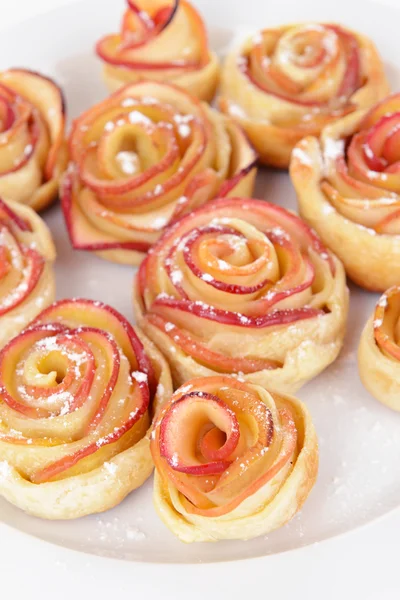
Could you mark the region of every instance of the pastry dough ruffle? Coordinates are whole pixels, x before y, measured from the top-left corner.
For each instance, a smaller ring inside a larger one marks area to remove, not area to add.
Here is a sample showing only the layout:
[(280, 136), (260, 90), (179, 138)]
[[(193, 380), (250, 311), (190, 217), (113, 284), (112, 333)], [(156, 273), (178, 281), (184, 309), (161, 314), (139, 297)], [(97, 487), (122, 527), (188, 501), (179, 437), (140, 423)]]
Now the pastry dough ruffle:
[(361, 108), (367, 108), (385, 96), (389, 91), (382, 62), (374, 45), (367, 37), (334, 24), (310, 24), (289, 25), (261, 31), (228, 56), (222, 71), (219, 104), (222, 111), (236, 120), (243, 128), (259, 154), (262, 162), (284, 168), (288, 167), (292, 150), (298, 141), (309, 135), (318, 136), (324, 126), (342, 116)]
[(373, 291), (383, 291), (399, 282), (400, 273), (400, 176), (396, 170), (400, 156), (400, 146), (396, 126), (400, 121), (400, 95), (387, 98), (369, 111), (358, 111), (325, 128), (322, 133), (320, 141), (313, 137), (306, 138), (299, 143), (293, 152), (290, 170), (292, 181), (297, 193), (301, 216), (317, 231), (326, 245), (341, 259), (350, 278), (360, 286)]
[(104, 63), (104, 79), (108, 88), (112, 93), (125, 84), (148, 80), (172, 83), (184, 89), (201, 100), (210, 102), (214, 96), (219, 78), (219, 61), (217, 55), (208, 48), (207, 33), (202, 19), (194, 7), (185, 0), (140, 0), (133, 2), (128, 1), (128, 6), (123, 18), (120, 33), (102, 38), (96, 46), (96, 52)]
[[(226, 376), (191, 380), (176, 392), (155, 424), (151, 444), (152, 452), (156, 467), (154, 486), (154, 501), (157, 512), (167, 527), (183, 542), (215, 541), (225, 539), (249, 539), (266, 534), (284, 525), (300, 510), (316, 480), (318, 468), (318, 445), (315, 430), (308, 410), (298, 399), (266, 391), (263, 387), (241, 382)], [(219, 458), (223, 457), (227, 464), (210, 463), (210, 445), (205, 442), (207, 435), (223, 444), (219, 449)], [(181, 439), (174, 427), (179, 419), (185, 422), (185, 440)], [(194, 459), (188, 448), (186, 441), (196, 441), (200, 450)], [(193, 472), (193, 465), (186, 466), (191, 461), (207, 474)], [(229, 451), (225, 446), (229, 444), (235, 447)], [(255, 435), (253, 420), (258, 424)]]
[(61, 90), (54, 81), (38, 73), (23, 69), (11, 69), (0, 73), (0, 114), (1, 118), (0, 169), (0, 197), (28, 205), (38, 212), (57, 198), (60, 178), (66, 168), (68, 160), (65, 132), (65, 103)]
[(175, 384), (180, 385), (194, 377), (233, 373), (252, 383), (291, 394), (335, 360), (342, 346), (348, 310), (348, 294), (343, 267), (339, 260), (325, 249), (312, 231), (296, 215), (263, 201), (236, 198), (216, 200), (183, 219), (166, 233), (142, 264), (137, 277), (134, 292), (134, 308), (138, 324), (160, 349), (170, 364)]
[(153, 466), (149, 445), (150, 421), (173, 391), (167, 363), (151, 342), (141, 332), (137, 334), (121, 315), (106, 305), (88, 300), (63, 300), (46, 309), (31, 326), (6, 346), (0, 355), (0, 381), (2, 390), (0, 408), (0, 495), (29, 514), (48, 519), (69, 519), (107, 510), (122, 501), (125, 496), (141, 485), (152, 474)]
[(62, 204), (72, 244), (76, 249), (89, 250), (111, 261), (137, 265), (168, 225), (219, 194), (225, 196), (251, 194), (254, 184), (256, 155), (240, 128), (232, 121), (175, 86), (152, 82), (144, 82), (127, 86), (85, 113), (75, 122), (70, 139), (71, 167), (64, 180), (62, 188)]
[(358, 353), (358, 360), (360, 377), (367, 390), (379, 401), (396, 411), (400, 411), (400, 338), (399, 334), (400, 320), (400, 286), (394, 286), (382, 295), (376, 306), (374, 313), (368, 321), (361, 336)]
[(43, 221), (30, 207), (11, 201), (5, 202), (0, 200), (0, 349), (16, 335), (45, 308), (54, 301), (55, 291), (55, 283), (53, 269), (56, 252), (49, 230)]

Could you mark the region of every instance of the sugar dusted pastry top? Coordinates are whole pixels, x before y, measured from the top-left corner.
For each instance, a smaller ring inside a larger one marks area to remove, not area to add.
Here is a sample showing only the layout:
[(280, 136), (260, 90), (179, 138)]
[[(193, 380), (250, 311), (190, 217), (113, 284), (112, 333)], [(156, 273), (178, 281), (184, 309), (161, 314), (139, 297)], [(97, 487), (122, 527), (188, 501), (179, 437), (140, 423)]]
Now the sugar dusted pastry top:
[(373, 313), (366, 324), (361, 337), (358, 353), (358, 360), (360, 377), (367, 390), (379, 401), (396, 411), (400, 411), (400, 286), (396, 285), (386, 291), (379, 299)]
[(172, 392), (170, 374), (164, 359), (152, 344), (141, 334), (136, 332), (123, 316), (107, 305), (89, 300), (71, 299), (57, 302), (42, 312), (30, 326), (6, 345), (0, 353), (0, 387), (2, 398), (0, 405), (0, 462), (6, 464), (8, 476), (0, 479), (0, 495), (30, 514), (50, 519), (68, 519), (106, 510), (117, 504), (130, 492), (141, 485), (151, 474), (153, 467), (149, 447), (148, 429), (153, 416)]
[(219, 373), (241, 373), (249, 381), (285, 391), (293, 391), (335, 359), (342, 344), (347, 314), (348, 299), (343, 266), (321, 243), (318, 237), (295, 215), (277, 206), (264, 201), (239, 198), (218, 199), (195, 211), (168, 230), (154, 247), (140, 267), (136, 281), (134, 298), (136, 318), (146, 333), (162, 350), (170, 362), (176, 383), (183, 384), (187, 379)]
[(50, 204), (57, 197), (59, 180), (67, 165), (67, 153), (65, 139), (65, 104), (61, 90), (54, 81), (38, 73), (24, 69), (11, 69), (0, 73), (0, 197), (26, 204), (38, 211)]
[(280, 167), (288, 167), (292, 148), (303, 136), (318, 135), (325, 125), (360, 108), (366, 108), (385, 96), (389, 90), (381, 60), (372, 42), (364, 36), (335, 24), (308, 23), (289, 25), (263, 30), (229, 55), (224, 66), (219, 100), (221, 109), (240, 123), (259, 153), (262, 161)]
[(30, 208), (19, 203), (0, 200), (0, 349), (12, 337), (20, 331), (47, 306), (54, 300), (54, 277), (52, 264), (55, 259), (55, 248), (49, 231), (39, 216)]
[(399, 282), (400, 271), (400, 95), (396, 94), (383, 100), (369, 110), (356, 111), (324, 129), (320, 141), (313, 137), (304, 138), (294, 150), (290, 169), (292, 180), (298, 194), (300, 213), (317, 231), (325, 242), (343, 261), (349, 276), (362, 287), (377, 291), (383, 291)]
[(164, 523), (183, 541), (215, 541), (221, 539), (249, 539), (266, 533), (283, 525), (298, 511), (306, 499), (315, 481), (318, 467), (318, 446), (313, 424), (306, 408), (297, 399), (269, 392), (261, 387), (222, 375), (191, 380), (177, 390), (155, 421), (151, 442), (151, 449), (156, 468), (154, 491), (155, 507)]
[(202, 100), (209, 101), (213, 98), (218, 81), (219, 69), (218, 57), (209, 50), (206, 30), (203, 20), (193, 5), (186, 0), (127, 0), (128, 5), (123, 17), (119, 34), (106, 35), (96, 44), (96, 52), (104, 63), (104, 75), (105, 81), (110, 90), (114, 91), (124, 84), (142, 80), (152, 80), (173, 83), (187, 90)]
[(152, 82), (144, 82), (127, 86), (87, 111), (75, 121), (70, 138), (71, 167), (63, 182), (62, 203), (71, 240), (75, 248), (93, 251), (110, 260), (137, 265), (166, 227), (216, 195), (244, 195), (252, 192), (255, 173), (256, 154), (240, 128), (230, 120), (176, 86)]

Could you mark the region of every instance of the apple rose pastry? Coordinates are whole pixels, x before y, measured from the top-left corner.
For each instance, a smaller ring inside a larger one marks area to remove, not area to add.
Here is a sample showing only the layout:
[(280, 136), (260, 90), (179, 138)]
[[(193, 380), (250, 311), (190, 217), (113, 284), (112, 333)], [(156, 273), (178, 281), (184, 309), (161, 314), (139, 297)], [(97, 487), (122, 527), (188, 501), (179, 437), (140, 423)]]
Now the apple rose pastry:
[(219, 199), (194, 212), (169, 229), (148, 255), (138, 273), (134, 296), (136, 316), (139, 325), (164, 353), (171, 365), (175, 382), (178, 386), (195, 376), (210, 376), (219, 373), (236, 374), (253, 383), (284, 392), (294, 391), (321, 371), (336, 358), (342, 345), (348, 308), (348, 296), (344, 270), (339, 260), (325, 249), (315, 234), (296, 216), (279, 207), (260, 200), (234, 199)]
[(172, 392), (169, 369), (163, 357), (145, 337), (136, 333), (123, 316), (105, 304), (88, 300), (73, 299), (57, 302), (41, 313), (31, 326), (11, 341), (0, 353), (0, 461), (2, 476), (0, 480), (0, 494), (13, 504), (33, 515), (50, 519), (69, 519), (106, 510), (117, 504), (130, 492), (141, 485), (151, 474), (153, 467), (150, 450), (149, 429), (152, 414)]
[(309, 137), (300, 142), (293, 154), (290, 172), (298, 197), (301, 215), (315, 228), (326, 245), (334, 251), (342, 260), (350, 278), (359, 285), (372, 291), (383, 291), (400, 282), (400, 93), (386, 99), (369, 111), (358, 111), (325, 128), (322, 133), (320, 142), (315, 138)]
[(123, 17), (120, 33), (106, 36), (99, 41), (96, 47), (97, 54), (104, 62), (104, 79), (109, 90), (113, 92), (123, 85), (144, 80), (151, 80), (176, 84), (202, 100), (211, 101), (215, 93), (219, 75), (219, 62), (215, 53), (209, 50), (206, 30), (202, 19), (194, 7), (185, 0), (127, 0), (128, 7)]
[(46, 307), (53, 302), (55, 293), (54, 277), (52, 264), (55, 259), (55, 250), (51, 236), (45, 224), (31, 208), (15, 202), (5, 202), (0, 199), (0, 348), (4, 346), (9, 340), (18, 333)]
[(58, 194), (59, 180), (67, 165), (67, 148), (64, 135), (65, 123), (65, 107), (62, 92), (55, 82), (38, 73), (22, 69), (11, 69), (0, 73), (0, 195), (7, 200), (13, 200), (30, 206), (38, 212), (53, 201)]
[(306, 407), (295, 398), (270, 392), (260, 386), (247, 383), (225, 376), (194, 379), (176, 391), (155, 423), (151, 438), (151, 450), (155, 464), (154, 499), (156, 510), (167, 527), (183, 542), (214, 541), (225, 539), (250, 539), (267, 533), (282, 526), (296, 514), (305, 501), (316, 480), (318, 468), (318, 444), (314, 427)]
[(361, 337), (358, 354), (359, 371), (361, 380), (369, 392), (378, 400), (396, 411), (400, 411), (400, 286), (394, 286), (382, 295), (373, 314), (367, 323)]
[(385, 96), (389, 90), (381, 60), (373, 43), (366, 37), (334, 24), (311, 24), (284, 26), (272, 29), (263, 30), (227, 57), (222, 76), (220, 108), (242, 125), (264, 163), (284, 168), (288, 168), (292, 149), (299, 140), (308, 135), (318, 136), (325, 125), (360, 108), (367, 108)]
[(119, 263), (138, 264), (166, 227), (181, 216), (218, 195), (248, 195), (253, 189), (256, 155), (240, 128), (230, 120), (175, 86), (151, 82), (145, 82), (127, 86), (84, 114), (75, 122), (70, 139), (71, 167), (63, 183), (62, 202), (67, 225), (74, 248), (93, 251), (102, 257)]

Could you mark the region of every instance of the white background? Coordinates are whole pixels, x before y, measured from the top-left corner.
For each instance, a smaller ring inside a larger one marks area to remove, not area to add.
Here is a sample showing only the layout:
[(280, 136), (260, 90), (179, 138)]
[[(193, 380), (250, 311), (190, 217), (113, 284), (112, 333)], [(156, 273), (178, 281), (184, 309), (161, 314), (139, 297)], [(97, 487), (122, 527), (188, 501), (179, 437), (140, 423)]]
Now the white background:
[[(8, 529), (0, 524), (0, 598), (18, 599), (55, 598), (59, 600), (74, 597), (80, 600), (87, 596), (96, 600), (145, 597), (150, 600), (165, 598), (242, 598), (262, 597), (283, 600), (290, 598), (315, 600), (319, 599), (390, 600), (400, 599), (399, 559), (400, 555), (400, 511), (393, 514), (365, 528), (327, 542), (289, 553), (246, 562), (188, 566), (135, 564), (83, 555), (44, 543)], [(56, 6), (67, 4), (67, 0), (0, 0), (1, 15), (0, 24), (2, 28)], [(384, 3), (400, 6), (400, 0), (384, 0)], [(99, 0), (99, 11), (104, 0)]]

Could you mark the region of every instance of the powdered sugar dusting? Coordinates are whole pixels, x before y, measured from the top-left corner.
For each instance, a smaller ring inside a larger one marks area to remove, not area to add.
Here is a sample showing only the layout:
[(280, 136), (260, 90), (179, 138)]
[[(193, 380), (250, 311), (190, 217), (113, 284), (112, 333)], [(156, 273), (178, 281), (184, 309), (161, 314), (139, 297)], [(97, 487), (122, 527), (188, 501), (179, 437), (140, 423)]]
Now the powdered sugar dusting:
[(313, 166), (313, 162), (311, 156), (304, 150), (299, 146), (298, 146), (293, 149), (292, 153), (292, 157), (296, 158), (300, 162), (305, 165), (309, 166)]
[(4, 481), (10, 478), (12, 474), (12, 469), (9, 463), (8, 462), (3, 460), (4, 461), (0, 461), (0, 482)]
[(138, 156), (135, 152), (127, 151), (121, 151), (117, 153), (115, 158), (119, 166), (123, 173), (127, 175), (133, 175), (140, 170), (140, 160)]
[(138, 528), (130, 527), (126, 529), (126, 537), (128, 540), (135, 541), (143, 541), (146, 537), (146, 536), (143, 531), (139, 530)]
[(133, 106), (138, 103), (137, 102), (135, 99), (128, 97), (121, 102), (121, 106), (125, 107), (129, 107)]
[(174, 452), (171, 457), (170, 461), (171, 465), (175, 467), (179, 465), (179, 458), (177, 453), (175, 452)]
[(108, 475), (115, 476), (118, 470), (117, 464), (109, 462), (104, 462), (103, 466), (106, 471)]
[(139, 111), (138, 110), (134, 110), (129, 113), (128, 118), (130, 123), (135, 124), (142, 124), (146, 125), (151, 124), (151, 120), (145, 115)]
[[(213, 561), (256, 556), (290, 549), (330, 537), (361, 525), (397, 506), (400, 495), (400, 484), (393, 474), (400, 459), (400, 441), (398, 433), (398, 420), (393, 412), (376, 402), (363, 387), (359, 379), (356, 354), (362, 328), (371, 316), (379, 296), (363, 292), (351, 283), (350, 314), (344, 349), (336, 360), (320, 374), (294, 394), (307, 404), (319, 438), (320, 466), (317, 482), (298, 517), (294, 518), (288, 525), (268, 535), (268, 544), (262, 537), (245, 543), (232, 541), (220, 544), (193, 544), (189, 546), (178, 541), (156, 516), (152, 504), (152, 478), (128, 497), (116, 508), (101, 515), (101, 527), (96, 516), (69, 522), (41, 522), (39, 536), (54, 540), (54, 535), (87, 552), (137, 560), (164, 562), (180, 562)], [(71, 278), (72, 250), (68, 243), (61, 248), (67, 253), (58, 264), (59, 298), (77, 294), (98, 298), (112, 304), (132, 321), (129, 293), (116, 293), (116, 290), (126, 290), (130, 269), (105, 262), (100, 263), (88, 253), (83, 254)], [(286, 172), (262, 171), (259, 175), (257, 196), (294, 210), (297, 206), (294, 192)], [(61, 215), (51, 213), (48, 218), (56, 237), (65, 233)], [(127, 539), (127, 530), (132, 527), (144, 532), (146, 537), (140, 541)], [(86, 279), (95, 277), (104, 282), (96, 289), (86, 287)], [(321, 326), (316, 326), (316, 335), (321, 336), (329, 330), (322, 325), (327, 319), (323, 315)], [(111, 485), (116, 485), (119, 479), (102, 470), (102, 477), (109, 476)], [(309, 321), (303, 325), (309, 329), (313, 324)], [(144, 518), (142, 524), (137, 520), (138, 514)], [(321, 345), (321, 357), (327, 350)]]
[(136, 371), (132, 372), (132, 377), (139, 383), (146, 383), (148, 379), (147, 374), (139, 371)]
[(173, 117), (173, 121), (174, 120), (178, 127), (178, 132), (181, 138), (186, 138), (190, 136), (192, 130), (190, 124), (193, 120), (193, 115), (184, 115), (178, 114)]
[(386, 295), (382, 295), (377, 304), (379, 306), (385, 308), (388, 306), (388, 299)]
[(344, 140), (340, 139), (335, 139), (330, 137), (326, 137), (324, 141), (324, 158), (330, 161), (335, 161), (338, 157), (343, 156), (344, 152)]

